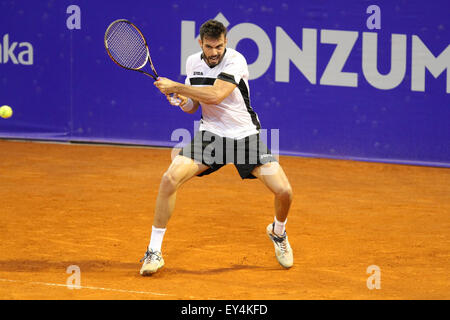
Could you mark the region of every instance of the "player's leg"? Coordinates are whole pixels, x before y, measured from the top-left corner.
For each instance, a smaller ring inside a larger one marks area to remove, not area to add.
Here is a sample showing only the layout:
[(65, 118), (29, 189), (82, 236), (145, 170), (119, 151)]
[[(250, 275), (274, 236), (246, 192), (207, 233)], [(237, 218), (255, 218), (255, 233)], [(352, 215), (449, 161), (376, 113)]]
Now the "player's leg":
[(278, 162), (270, 162), (255, 168), (251, 173), (256, 177), (274, 193), (275, 213), (274, 223), (268, 225), (266, 230), (267, 234), (274, 244), (276, 258), (281, 265), (286, 268), (292, 267), (293, 263), (293, 253), (285, 229), (288, 213), (292, 202), (293, 194), (291, 186), (282, 168)]
[(194, 162), (192, 159), (178, 155), (174, 159), (168, 169), (163, 175), (160, 185), (157, 197), (154, 218), (150, 243), (144, 258), (140, 261), (144, 261), (143, 265), (140, 271), (141, 275), (147, 276), (151, 275), (164, 266), (164, 261), (161, 252), (161, 247), (167, 224), (171, 216), (175, 206), (176, 196), (176, 192), (181, 185), (193, 177), (210, 168), (203, 164)]
[[(256, 177), (273, 192), (275, 199), (274, 199), (276, 219), (280, 222), (285, 222), (287, 219), (288, 213), (292, 202), (293, 194), (291, 186), (285, 173), (281, 166), (278, 162), (270, 162), (257, 167), (251, 173)], [(281, 234), (285, 231), (276, 229), (275, 231), (277, 231)]]
[(171, 216), (175, 206), (176, 197), (176, 193), (179, 187), (190, 179), (208, 169), (209, 167), (203, 164), (195, 162), (191, 159), (184, 156), (177, 155), (174, 159), (168, 169), (163, 175), (160, 185), (156, 201), (155, 212), (153, 224), (156, 228), (166, 228), (168, 222)]

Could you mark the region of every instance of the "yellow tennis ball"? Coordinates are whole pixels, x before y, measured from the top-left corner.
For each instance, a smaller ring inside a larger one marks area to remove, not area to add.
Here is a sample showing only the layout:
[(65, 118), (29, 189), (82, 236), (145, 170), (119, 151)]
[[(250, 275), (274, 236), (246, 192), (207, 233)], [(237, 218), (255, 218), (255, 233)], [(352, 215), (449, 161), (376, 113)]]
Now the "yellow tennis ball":
[(13, 114), (12, 108), (9, 106), (5, 105), (1, 107), (0, 108), (0, 117), (1, 117), (5, 119), (10, 118)]

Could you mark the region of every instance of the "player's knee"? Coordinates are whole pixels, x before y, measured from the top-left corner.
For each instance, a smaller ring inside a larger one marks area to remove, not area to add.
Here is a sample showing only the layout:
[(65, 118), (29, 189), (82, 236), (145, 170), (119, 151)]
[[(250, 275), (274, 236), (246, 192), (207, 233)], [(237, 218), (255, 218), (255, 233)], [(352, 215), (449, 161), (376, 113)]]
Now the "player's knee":
[(165, 172), (162, 177), (160, 187), (160, 191), (167, 193), (172, 193), (176, 191), (178, 185), (178, 181), (177, 180), (173, 174), (169, 172)]
[(293, 197), (293, 192), (291, 186), (288, 184), (281, 186), (275, 191), (276, 196), (284, 200), (291, 202)]

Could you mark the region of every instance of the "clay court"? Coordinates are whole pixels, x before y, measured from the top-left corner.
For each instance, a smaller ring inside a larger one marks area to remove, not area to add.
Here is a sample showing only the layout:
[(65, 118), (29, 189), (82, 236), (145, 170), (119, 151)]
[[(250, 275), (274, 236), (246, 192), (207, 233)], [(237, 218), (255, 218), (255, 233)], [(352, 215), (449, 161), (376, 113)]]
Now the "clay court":
[[(194, 179), (183, 186), (178, 194), (176, 208), (164, 240), (163, 251), (166, 264), (160, 273), (146, 278), (139, 276), (140, 262), (150, 237), (154, 204), (161, 176), (170, 163), (170, 149), (0, 141), (0, 185), (2, 190), (0, 236), (0, 299), (249, 299), (450, 299), (449, 263), (450, 259), (450, 173), (449, 169), (281, 156), (280, 161), (292, 185), (295, 194), (287, 228), (296, 263), (291, 270), (283, 270), (274, 258), (273, 246), (265, 234), (265, 228), (273, 219), (273, 196), (258, 180), (242, 181), (233, 166), (229, 165), (213, 175)], [(381, 289), (368, 290), (366, 282), (369, 275), (366, 271), (370, 265), (379, 266), (381, 273)], [(65, 272), (73, 264), (81, 269), (81, 289), (69, 289), (67, 281), (71, 275)]]

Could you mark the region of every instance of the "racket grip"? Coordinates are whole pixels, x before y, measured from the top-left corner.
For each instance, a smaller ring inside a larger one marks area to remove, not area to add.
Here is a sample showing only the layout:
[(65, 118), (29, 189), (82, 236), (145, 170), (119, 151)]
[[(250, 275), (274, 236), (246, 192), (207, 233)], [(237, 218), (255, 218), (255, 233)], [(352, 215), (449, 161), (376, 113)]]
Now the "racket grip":
[(171, 99), (170, 97), (170, 100), (171, 104), (179, 106), (181, 104), (181, 100), (180, 98), (176, 98), (174, 93), (170, 94)]

